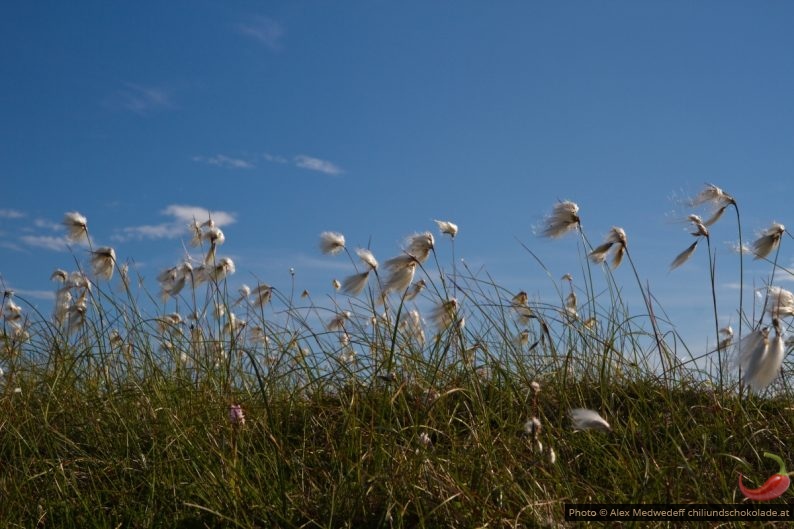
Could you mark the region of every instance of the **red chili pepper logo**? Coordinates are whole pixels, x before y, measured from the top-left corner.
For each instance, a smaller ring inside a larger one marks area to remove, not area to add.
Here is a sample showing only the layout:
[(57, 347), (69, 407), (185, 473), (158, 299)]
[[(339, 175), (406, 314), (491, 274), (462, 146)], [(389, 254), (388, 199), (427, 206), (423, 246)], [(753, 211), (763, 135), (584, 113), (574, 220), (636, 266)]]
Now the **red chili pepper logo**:
[(739, 488), (746, 498), (756, 501), (768, 501), (779, 497), (790, 487), (790, 479), (786, 469), (784, 461), (779, 456), (766, 452), (764, 456), (772, 459), (779, 463), (780, 467), (779, 472), (770, 477), (761, 487), (754, 489), (748, 489), (743, 485), (741, 472), (739, 475)]

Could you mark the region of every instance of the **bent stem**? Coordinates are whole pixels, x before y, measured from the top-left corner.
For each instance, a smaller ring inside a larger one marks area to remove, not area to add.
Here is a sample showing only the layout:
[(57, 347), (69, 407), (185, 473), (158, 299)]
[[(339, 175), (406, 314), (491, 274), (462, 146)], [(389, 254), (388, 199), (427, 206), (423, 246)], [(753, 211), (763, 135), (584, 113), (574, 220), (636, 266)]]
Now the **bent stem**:
[[(667, 377), (667, 370), (664, 365), (666, 353), (662, 345), (661, 335), (654, 315), (650, 300), (643, 286), (633, 260), (627, 247), (624, 247), (627, 259), (631, 267), (645, 303), (648, 314), (652, 327), (657, 347), (660, 357), (660, 361), (663, 363), (662, 368), (666, 382), (668, 382)], [(672, 362), (669, 362), (670, 366), (668, 367), (672, 368)]]
[(710, 236), (706, 236), (709, 263), (710, 282), (712, 298), (713, 310), (716, 336), (717, 346), (717, 352), (719, 379), (719, 389), (721, 393), (724, 387), (724, 382), (722, 362), (722, 347), (719, 334), (719, 326), (717, 308), (716, 295), (715, 278), (716, 256), (713, 256), (710, 241)]

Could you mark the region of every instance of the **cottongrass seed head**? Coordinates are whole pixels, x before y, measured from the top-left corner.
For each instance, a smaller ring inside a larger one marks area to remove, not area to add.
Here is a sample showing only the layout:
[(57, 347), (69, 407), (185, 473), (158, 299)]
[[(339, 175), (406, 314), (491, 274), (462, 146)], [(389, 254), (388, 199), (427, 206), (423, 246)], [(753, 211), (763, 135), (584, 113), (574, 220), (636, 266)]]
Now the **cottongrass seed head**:
[(423, 263), (428, 258), (430, 251), (432, 251), (434, 247), (434, 238), (431, 232), (425, 232), (423, 233), (415, 234), (409, 237), (406, 246), (405, 252), (416, 259), (419, 263)]
[(220, 281), (230, 275), (234, 274), (236, 270), (235, 265), (232, 259), (228, 257), (223, 257), (210, 269), (209, 276), (213, 281)]
[(458, 226), (452, 222), (439, 220), (434, 220), (438, 227), (440, 232), (443, 234), (451, 235), (449, 236), (454, 239), (458, 232)]
[(544, 220), (544, 225), (541, 233), (543, 236), (551, 238), (559, 238), (574, 230), (580, 226), (579, 207), (576, 203), (569, 201), (562, 201), (555, 204), (552, 211)]
[(599, 413), (593, 410), (584, 408), (570, 409), (569, 415), (575, 430), (590, 430), (611, 431), (611, 426)]
[(627, 237), (625, 231), (619, 227), (612, 227), (606, 237), (603, 243), (590, 252), (589, 257), (595, 264), (600, 264), (605, 262), (610, 250), (613, 252), (611, 266), (615, 270), (620, 264), (627, 247)]
[(403, 255), (387, 260), (386, 264), (389, 274), (385, 280), (383, 288), (384, 292), (390, 292), (392, 291), (401, 292), (405, 291), (412, 282), (414, 277), (417, 265), (417, 261), (412, 255)]
[(378, 268), (378, 262), (372, 252), (368, 249), (360, 248), (356, 250), (356, 253), (363, 263), (367, 265), (370, 269), (375, 270)]
[(794, 316), (794, 294), (788, 290), (775, 286), (769, 286), (767, 290), (766, 310), (773, 320), (783, 317)]
[(437, 305), (429, 315), (430, 319), (438, 330), (443, 330), (450, 326), (456, 319), (458, 315), (459, 303), (454, 297)]
[(760, 393), (771, 384), (780, 372), (785, 351), (785, 341), (781, 333), (776, 332), (774, 338), (769, 338), (770, 330), (768, 326), (752, 332), (739, 343), (739, 360), (742, 371), (743, 380), (755, 393)]
[(734, 198), (715, 185), (711, 184), (707, 184), (702, 191), (688, 202), (691, 207), (696, 207), (705, 204), (709, 204), (718, 207), (736, 203), (735, 202)]
[(101, 247), (91, 252), (91, 263), (95, 276), (109, 281), (112, 277), (116, 260), (116, 255), (114, 249), (110, 247)]
[(671, 271), (679, 267), (685, 263), (694, 253), (697, 247), (697, 245), (700, 239), (699, 239), (694, 242), (686, 249), (677, 256), (672, 262), (669, 269)]
[(426, 283), (423, 278), (414, 283), (411, 287), (406, 293), (405, 297), (405, 301), (410, 301), (417, 297), (422, 291), (426, 287)]
[(368, 269), (367, 271), (349, 276), (341, 281), (341, 290), (348, 295), (356, 296), (360, 294), (367, 284), (370, 272)]
[(756, 259), (761, 259), (765, 258), (774, 250), (778, 248), (782, 236), (785, 232), (785, 228), (783, 224), (777, 223), (773, 223), (770, 227), (762, 233), (760, 237), (755, 241), (754, 241), (752, 249)]
[(78, 212), (67, 212), (64, 216), (63, 223), (67, 231), (67, 236), (70, 241), (77, 242), (87, 242), (88, 238), (87, 225), (87, 218)]
[(345, 249), (345, 236), (336, 232), (326, 231), (321, 233), (320, 238), (320, 248), (322, 253), (330, 255), (336, 255)]

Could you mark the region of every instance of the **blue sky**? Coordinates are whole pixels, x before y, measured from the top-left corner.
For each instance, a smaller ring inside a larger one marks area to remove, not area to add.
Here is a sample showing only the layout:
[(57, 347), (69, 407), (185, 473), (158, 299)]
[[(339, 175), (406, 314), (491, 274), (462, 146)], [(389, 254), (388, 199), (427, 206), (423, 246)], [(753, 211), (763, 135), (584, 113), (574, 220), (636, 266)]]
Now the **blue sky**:
[[(350, 273), (349, 262), (320, 255), (316, 245), (320, 231), (343, 231), (351, 247), (370, 245), (381, 261), (396, 254), (405, 235), (435, 228), (432, 219), (448, 219), (460, 225), (455, 254), (514, 292), (523, 289), (541, 299), (556, 292), (519, 240), (537, 254), (557, 279), (568, 271), (581, 281), (581, 262), (575, 237), (553, 242), (533, 236), (533, 229), (558, 199), (577, 201), (590, 240), (597, 243), (614, 224), (625, 228), (636, 265), (679, 330), (697, 344), (713, 332), (705, 255), (702, 249), (681, 269), (668, 273), (669, 263), (693, 240), (674, 219), (688, 212), (676, 202), (712, 182), (737, 197), (748, 239), (774, 221), (789, 223), (794, 157), (794, 32), (794, 5), (786, 2), (646, 2), (624, 1), (520, 2), (79, 2), (51, 2), (6, 2), (0, 10), (0, 273), (6, 286), (45, 306), (51, 270), (85, 259), (84, 249), (66, 250), (59, 222), (66, 210), (86, 214), (95, 243), (114, 246), (121, 262), (132, 258), (155, 292), (154, 275), (183, 258), (190, 208), (213, 211), (224, 223), (226, 242), (220, 251), (237, 262), (233, 286), (257, 278), (277, 286), (289, 283), (289, 267), (295, 267), (298, 287), (329, 293), (331, 279)], [(735, 219), (727, 216), (713, 227), (722, 323), (735, 322), (737, 267), (727, 245), (736, 240)], [(624, 266), (615, 273), (638, 311), (642, 309), (631, 271)], [(762, 284), (769, 276), (769, 265), (747, 262), (747, 286)], [(782, 264), (789, 265), (791, 239), (783, 240)], [(451, 260), (448, 246), (438, 245), (442, 263)]]

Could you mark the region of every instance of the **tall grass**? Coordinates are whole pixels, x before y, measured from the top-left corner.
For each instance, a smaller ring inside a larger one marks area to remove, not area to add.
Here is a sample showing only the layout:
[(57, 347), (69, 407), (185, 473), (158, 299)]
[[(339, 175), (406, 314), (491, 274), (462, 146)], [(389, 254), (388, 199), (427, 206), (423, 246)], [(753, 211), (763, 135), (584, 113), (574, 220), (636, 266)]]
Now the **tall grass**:
[[(573, 229), (580, 233), (583, 280), (557, 279), (546, 269), (560, 299), (542, 300), (506, 290), (487, 274), (441, 260), (436, 250), (450, 240), (434, 240), (422, 256), (409, 244), (397, 264), (415, 267), (413, 285), (423, 279), (427, 288), (411, 300), (411, 286), (384, 295), (383, 285), (396, 283), (375, 266), (357, 263), (350, 252), (351, 274), (372, 270), (358, 296), (335, 292), (330, 303), (318, 303), (293, 283), (284, 287), (259, 284), (239, 295), (227, 285), (234, 266), (216, 254), (223, 237), (204, 238), (196, 222), (204, 258), (160, 277), (165, 298), (150, 293), (133, 271), (120, 269), (112, 281), (77, 268), (60, 287), (54, 317), (38, 313), (22, 296), (4, 295), (0, 400), (0, 521), (4, 527), (549, 527), (564, 525), (564, 503), (730, 503), (743, 501), (736, 485), (738, 471), (759, 483), (765, 477), (762, 453), (770, 450), (790, 461), (792, 391), (782, 376), (761, 394), (740, 392), (741, 380), (723, 364), (724, 347), (704, 358), (683, 344), (628, 254), (637, 285), (622, 287), (608, 266), (591, 264), (592, 248), (578, 223), (577, 207)], [(572, 408), (593, 408), (609, 421), (612, 431), (574, 431), (567, 415)], [(645, 307), (631, 311), (624, 294), (638, 287)], [(715, 261), (709, 244), (710, 284), (715, 285)], [(229, 412), (234, 405), (244, 410), (245, 423)], [(789, 274), (778, 266), (776, 253), (771, 270)], [(739, 302), (737, 320), (747, 320)]]

